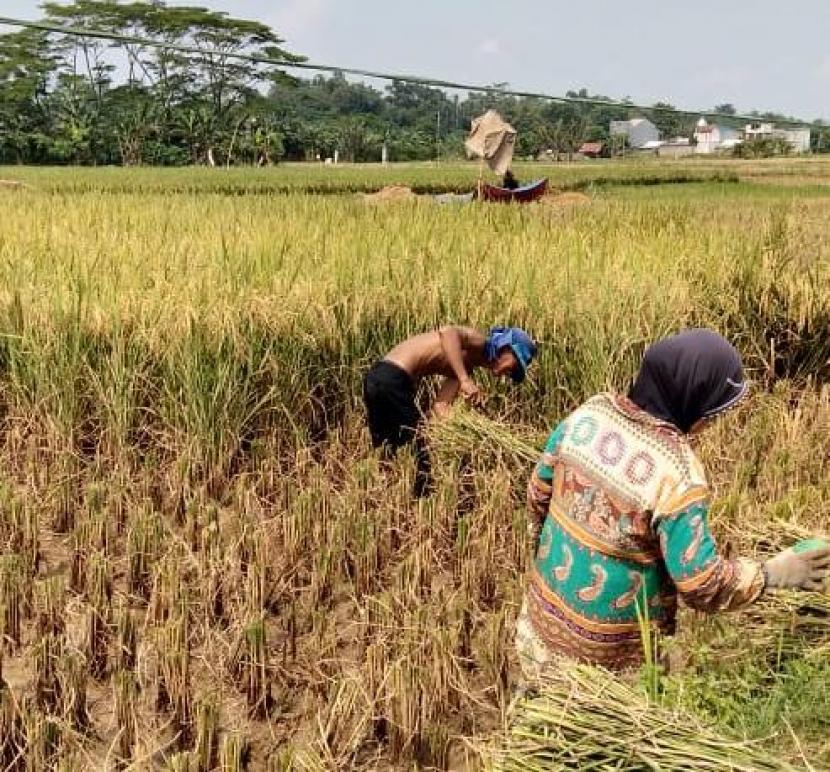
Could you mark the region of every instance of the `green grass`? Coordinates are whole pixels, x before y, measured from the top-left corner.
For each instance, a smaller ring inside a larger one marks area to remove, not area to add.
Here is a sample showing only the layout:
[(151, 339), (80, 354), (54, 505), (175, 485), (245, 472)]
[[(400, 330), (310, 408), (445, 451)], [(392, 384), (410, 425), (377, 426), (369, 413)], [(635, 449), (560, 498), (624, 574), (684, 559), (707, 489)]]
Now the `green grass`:
[[(391, 184), (406, 184), (423, 193), (471, 190), (481, 170), (477, 162), (442, 162), (423, 164), (395, 164), (385, 167), (376, 164), (327, 166), (290, 163), (264, 169), (238, 168), (56, 168), (0, 167), (0, 179), (20, 180), (44, 192), (67, 193), (220, 193), (226, 195), (267, 195), (300, 192), (327, 194), (366, 192)], [(516, 163), (516, 174), (523, 182), (547, 176), (554, 188), (575, 189), (601, 186), (648, 187), (662, 183), (688, 183), (701, 182), (733, 183), (739, 180), (776, 188), (799, 187), (825, 187), (830, 180), (830, 159), (822, 156), (754, 161), (699, 156), (688, 159), (674, 160), (639, 157), (617, 160), (604, 159), (566, 163)], [(484, 178), (495, 181), (489, 171)]]
[[(86, 168), (47, 169), (10, 167), (0, 168), (0, 178), (20, 180), (44, 192), (73, 193), (219, 193), (226, 195), (269, 195), (299, 192), (318, 194), (340, 194), (374, 191), (386, 185), (401, 184), (411, 186), (418, 194), (473, 190), (481, 170), (478, 163), (447, 162), (430, 164), (362, 165), (340, 165), (336, 167), (307, 164), (285, 164), (266, 169), (150, 168)], [(516, 173), (525, 182), (547, 176), (555, 188), (580, 189), (590, 185), (644, 185), (665, 182), (687, 182), (712, 179), (736, 182), (737, 172), (727, 164), (701, 166), (635, 160), (623, 162), (605, 161), (553, 164), (516, 163)], [(495, 183), (496, 178), (488, 172), (485, 178)]]

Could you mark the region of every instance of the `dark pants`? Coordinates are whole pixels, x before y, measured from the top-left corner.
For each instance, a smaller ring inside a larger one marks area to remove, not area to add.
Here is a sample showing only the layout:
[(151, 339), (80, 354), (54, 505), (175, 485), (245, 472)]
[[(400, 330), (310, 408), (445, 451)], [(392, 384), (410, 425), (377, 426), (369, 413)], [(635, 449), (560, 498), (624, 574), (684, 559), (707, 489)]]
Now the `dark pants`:
[(382, 359), (371, 367), (364, 378), (363, 391), (372, 443), (375, 448), (385, 447), (392, 455), (402, 446), (413, 443), (417, 463), (414, 495), (421, 497), (427, 494), (431, 486), (431, 474), (429, 457), (426, 445), (418, 430), (422, 417), (416, 403), (415, 386), (410, 375), (400, 367)]

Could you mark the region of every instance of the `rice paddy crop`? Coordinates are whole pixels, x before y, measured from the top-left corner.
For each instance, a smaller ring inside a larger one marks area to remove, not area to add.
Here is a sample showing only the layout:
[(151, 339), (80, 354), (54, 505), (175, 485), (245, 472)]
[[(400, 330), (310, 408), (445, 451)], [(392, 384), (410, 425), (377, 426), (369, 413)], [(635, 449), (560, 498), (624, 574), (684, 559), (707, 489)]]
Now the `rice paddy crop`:
[(579, 769), (616, 770), (668, 769), (675, 770), (729, 770), (748, 772), (767, 770), (787, 772), (796, 768), (771, 756), (769, 750), (717, 735), (690, 715), (651, 704), (640, 690), (603, 670), (586, 666), (564, 665), (561, 670), (561, 680), (520, 704), (516, 721), (503, 747), (496, 750), (494, 768), (506, 772), (542, 772)]
[[(426, 191), (467, 186), (478, 172), (473, 167), (312, 170), (1, 170), (0, 177), (25, 179), (27, 187), (0, 191), (0, 767), (7, 769), (460, 769), (483, 764), (479, 751), (506, 736), (517, 675), (511, 639), (528, 558), (523, 493), (535, 452), (560, 416), (597, 390), (626, 387), (647, 341), (685, 325), (714, 325), (739, 346), (756, 385), (755, 399), (706, 433), (700, 447), (718, 497), (712, 521), (723, 546), (761, 556), (809, 535), (830, 535), (830, 251), (828, 165), (820, 160), (767, 164), (642, 164), (546, 169), (562, 186), (586, 188), (592, 204), (576, 208), (439, 206), (426, 199), (370, 207), (351, 193), (398, 181)], [(830, 645), (826, 597), (784, 597), (746, 613), (710, 619), (685, 613), (677, 640), (660, 642), (680, 665), (648, 684), (660, 710), (692, 715), (716, 736), (795, 766), (830, 767)], [(414, 461), (405, 453), (391, 466), (370, 452), (360, 401), (360, 379), (369, 363), (407, 335), (450, 321), (486, 326), (509, 321), (526, 326), (541, 342), (542, 355), (522, 389), (487, 383), (484, 412), (435, 428), (436, 492), (429, 500), (411, 501)]]

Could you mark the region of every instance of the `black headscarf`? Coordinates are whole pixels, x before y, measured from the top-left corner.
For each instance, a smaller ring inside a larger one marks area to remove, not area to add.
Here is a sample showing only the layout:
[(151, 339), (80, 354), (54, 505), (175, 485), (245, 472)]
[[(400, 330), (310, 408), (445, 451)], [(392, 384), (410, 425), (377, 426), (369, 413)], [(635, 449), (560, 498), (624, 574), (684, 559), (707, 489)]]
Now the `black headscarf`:
[(713, 331), (705, 329), (690, 329), (659, 341), (647, 349), (638, 375), (629, 393), (629, 398), (642, 409), (655, 417), (672, 423), (686, 434), (700, 418), (712, 416), (736, 405), (746, 393), (748, 385), (744, 378), (740, 354), (723, 337)]

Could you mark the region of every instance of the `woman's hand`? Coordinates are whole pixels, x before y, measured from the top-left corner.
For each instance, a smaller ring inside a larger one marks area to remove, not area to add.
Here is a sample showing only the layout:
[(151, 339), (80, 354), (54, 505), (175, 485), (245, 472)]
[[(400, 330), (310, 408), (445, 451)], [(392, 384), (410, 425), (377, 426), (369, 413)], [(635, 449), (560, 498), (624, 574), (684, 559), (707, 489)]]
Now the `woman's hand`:
[(823, 582), (830, 574), (830, 545), (798, 553), (791, 548), (785, 550), (766, 562), (763, 567), (767, 582), (767, 587), (781, 589), (787, 588), (819, 591), (823, 590)]

